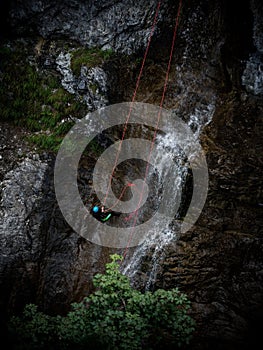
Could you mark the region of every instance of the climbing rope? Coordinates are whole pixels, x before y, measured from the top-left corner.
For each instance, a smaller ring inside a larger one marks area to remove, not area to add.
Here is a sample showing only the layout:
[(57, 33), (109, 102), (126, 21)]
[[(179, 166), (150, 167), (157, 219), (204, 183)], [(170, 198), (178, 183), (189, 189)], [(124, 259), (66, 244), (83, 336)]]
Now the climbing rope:
[(141, 189), (140, 197), (137, 208), (134, 213), (134, 218), (132, 227), (133, 227), (132, 231), (131, 231), (128, 243), (123, 254), (124, 259), (126, 255), (134, 234), (135, 227), (139, 209), (142, 201), (144, 191), (145, 183), (149, 170), (150, 159), (151, 157), (155, 141), (161, 116), (165, 95), (167, 88), (173, 55), (175, 43), (180, 16), (182, 4), (182, 0), (180, 0), (179, 3), (176, 19), (176, 22), (174, 28), (172, 43), (170, 51), (169, 61), (168, 62), (166, 74), (163, 91), (161, 100), (160, 102), (158, 115), (153, 137), (151, 143), (151, 147), (147, 161), (147, 165), (146, 167), (142, 190)]
[[(173, 36), (167, 68), (161, 100), (160, 102), (158, 115), (153, 137), (151, 141), (151, 146), (147, 161), (147, 164), (144, 176), (143, 186), (140, 192), (140, 198), (136, 210), (125, 219), (130, 220), (133, 216), (132, 230), (126, 247), (123, 254), (123, 258), (125, 258), (134, 234), (138, 211), (142, 202), (145, 184), (149, 171), (149, 166), (152, 153), (157, 134), (159, 124), (160, 120), (169, 78), (175, 43), (180, 16), (182, 4), (182, 0), (180, 0), (179, 3), (177, 13), (175, 26), (174, 27)], [(122, 145), (127, 129), (133, 107), (139, 86), (142, 74), (144, 69), (145, 63), (149, 50), (152, 38), (156, 24), (160, 8), (162, 1), (159, 1), (157, 5), (153, 22), (147, 44), (143, 59), (132, 98), (129, 110), (124, 126), (121, 139), (119, 145), (116, 155), (115, 160), (110, 177), (105, 197), (104, 196), (103, 205), (104, 205), (109, 194), (109, 190), (112, 185), (112, 181), (114, 172), (117, 165)], [(105, 211), (108, 211), (112, 209), (116, 206), (123, 196), (128, 187), (134, 186), (136, 184), (128, 183), (123, 189), (120, 195), (115, 203), (108, 209)]]
[(127, 130), (128, 124), (131, 114), (133, 108), (133, 104), (135, 100), (137, 92), (141, 78), (143, 71), (150, 46), (150, 45), (158, 17), (159, 11), (161, 4), (162, 1), (159, 1), (157, 5), (153, 22), (148, 40), (146, 49), (144, 55), (139, 74), (137, 80), (135, 88), (132, 99), (127, 117), (125, 123), (123, 131), (121, 140), (119, 144), (118, 150), (116, 156), (114, 165), (111, 173), (110, 178), (108, 185), (107, 190), (105, 197), (103, 201), (104, 206), (109, 193), (109, 190), (112, 184), (113, 174), (117, 165), (123, 141)]

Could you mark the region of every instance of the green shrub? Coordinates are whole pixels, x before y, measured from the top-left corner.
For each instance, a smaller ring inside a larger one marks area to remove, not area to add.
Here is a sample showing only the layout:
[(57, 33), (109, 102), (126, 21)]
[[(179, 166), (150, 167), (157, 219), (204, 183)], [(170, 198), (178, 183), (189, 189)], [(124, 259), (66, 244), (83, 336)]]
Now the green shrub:
[(52, 349), (54, 345), (56, 349), (123, 349), (127, 350), (163, 348), (170, 344), (175, 349), (190, 341), (194, 328), (194, 321), (189, 315), (190, 303), (186, 296), (176, 288), (168, 291), (162, 290), (143, 293), (131, 288), (128, 277), (120, 273), (119, 265), (120, 255), (112, 255), (110, 263), (106, 264), (105, 274), (96, 274), (93, 280), (96, 291), (87, 297), (81, 302), (72, 304), (72, 310), (65, 317), (59, 316), (50, 316), (38, 311), (35, 305), (27, 305), (21, 318), (13, 317), (9, 326), (18, 336), (20, 347), (23, 343), (26, 349), (40, 349), (45, 348)]

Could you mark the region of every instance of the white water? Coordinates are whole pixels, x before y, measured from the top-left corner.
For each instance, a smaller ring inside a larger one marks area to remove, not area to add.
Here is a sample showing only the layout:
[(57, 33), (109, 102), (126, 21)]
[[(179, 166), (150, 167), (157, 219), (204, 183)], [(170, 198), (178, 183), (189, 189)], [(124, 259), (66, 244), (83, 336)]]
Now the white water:
[[(160, 222), (156, 222), (156, 231), (139, 246), (135, 250), (132, 256), (127, 255), (124, 263), (122, 266), (122, 272), (129, 277), (133, 286), (140, 286), (144, 285), (144, 290), (151, 290), (154, 286), (157, 276), (161, 273), (162, 267), (162, 263), (166, 256), (167, 248), (172, 245), (176, 245), (179, 229), (179, 224), (174, 220), (168, 227), (162, 227)], [(176, 171), (177, 175), (175, 181), (168, 187), (173, 189), (170, 199), (166, 199), (164, 205), (169, 209), (170, 202), (180, 198), (179, 190), (183, 187), (187, 171), (187, 163), (183, 162), (182, 151), (177, 146), (175, 129), (165, 135), (157, 137), (158, 148), (160, 149), (160, 157), (157, 161), (161, 163), (162, 174), (159, 174), (160, 182), (157, 186), (161, 186), (161, 180), (170, 181), (169, 172), (169, 162), (167, 158), (176, 159), (177, 166)], [(188, 125), (192, 130), (194, 134), (194, 138), (198, 139), (203, 128), (206, 125), (211, 121), (215, 109), (214, 102), (195, 109), (188, 117)], [(150, 261), (146, 261), (146, 259), (150, 257)], [(158, 202), (158, 197), (155, 201)], [(151, 174), (148, 175), (150, 179)]]

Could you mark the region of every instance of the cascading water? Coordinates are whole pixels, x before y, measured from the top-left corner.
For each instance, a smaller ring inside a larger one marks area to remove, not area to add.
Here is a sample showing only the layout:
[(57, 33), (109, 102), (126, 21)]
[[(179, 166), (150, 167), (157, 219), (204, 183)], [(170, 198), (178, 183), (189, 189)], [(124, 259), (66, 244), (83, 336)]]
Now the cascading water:
[[(178, 211), (170, 225), (163, 227), (161, 223), (157, 221), (155, 232), (146, 238), (144, 242), (136, 248), (132, 255), (128, 253), (122, 266), (122, 272), (130, 278), (132, 285), (139, 288), (143, 285), (145, 290), (149, 290), (153, 289), (157, 277), (161, 270), (162, 263), (166, 255), (166, 248), (176, 243), (180, 227), (179, 223), (182, 218), (180, 216), (180, 207)], [(176, 165), (176, 180), (172, 179), (173, 183), (168, 187), (174, 189), (168, 198), (164, 198), (164, 207), (169, 208), (172, 202), (176, 200), (181, 202), (184, 196), (184, 192), (187, 191), (186, 180), (189, 173), (189, 163), (185, 158), (185, 151), (178, 146), (176, 138), (176, 130), (171, 129), (166, 135), (158, 135), (156, 139), (158, 152), (158, 159), (157, 161), (160, 165), (161, 172), (155, 185), (161, 188), (163, 181), (170, 181), (169, 172), (169, 163), (166, 158), (172, 158)], [(187, 123), (193, 133), (195, 139), (198, 140), (203, 127), (211, 121), (214, 111), (215, 103), (209, 103), (197, 108), (187, 118)], [(152, 183), (153, 169), (148, 173), (148, 183)], [(149, 198), (157, 203), (160, 201), (160, 198)]]

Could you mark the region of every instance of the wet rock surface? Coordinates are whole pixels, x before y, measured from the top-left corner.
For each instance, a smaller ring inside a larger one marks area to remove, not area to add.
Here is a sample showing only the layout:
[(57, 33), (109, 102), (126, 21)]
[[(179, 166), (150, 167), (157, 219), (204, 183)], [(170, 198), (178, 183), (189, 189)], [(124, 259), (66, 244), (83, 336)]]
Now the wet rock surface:
[[(193, 315), (197, 321), (197, 329), (193, 342), (189, 348), (198, 350), (214, 348), (218, 350), (257, 349), (257, 342), (262, 332), (263, 268), (262, 212), (263, 208), (262, 187), (262, 119), (263, 113), (262, 88), (262, 6), (259, 0), (246, 1), (236, 7), (227, 1), (186, 1), (180, 22), (173, 65), (164, 107), (172, 109), (186, 121), (192, 120), (194, 129), (198, 124), (196, 120), (210, 113), (213, 120), (203, 129), (201, 142), (206, 154), (209, 171), (209, 189), (207, 201), (201, 216), (195, 226), (164, 249), (165, 256), (158, 271), (154, 288), (171, 288), (177, 286), (188, 295), (193, 304)], [(37, 151), (22, 140), (29, 132), (1, 122), (0, 167), (1, 205), (0, 232), (1, 253), (0, 270), (1, 309), (4, 324), (7, 314), (20, 311), (26, 303), (37, 302), (44, 311), (51, 313), (62, 313), (67, 311), (71, 302), (80, 300), (92, 290), (91, 279), (94, 273), (101, 271), (112, 250), (94, 245), (79, 237), (65, 222), (56, 202), (53, 184), (54, 155)], [(72, 93), (86, 98), (90, 110), (112, 103), (131, 99), (139, 64), (121, 54), (102, 67), (88, 68), (83, 66), (79, 76), (73, 76), (68, 68), (69, 50), (67, 46), (70, 39), (90, 47), (112, 48), (120, 53), (138, 53), (145, 45), (154, 14), (155, 2), (109, 1), (28, 1), (12, 1), (8, 7), (9, 18), (5, 22), (16, 37), (31, 35), (37, 44), (34, 61), (39, 63), (38, 69), (52, 69), (59, 73), (63, 87)], [(166, 1), (163, 7), (145, 71), (137, 96), (140, 101), (159, 104), (164, 81), (177, 3)], [(147, 280), (147, 263), (139, 271), (142, 290)], [(83, 164), (82, 172), (90, 179), (88, 164)], [(65, 36), (65, 43), (61, 51), (61, 42)]]
[(181, 235), (175, 245), (169, 248), (157, 286), (162, 287), (169, 287), (173, 285), (178, 285), (190, 295), (193, 302), (194, 312), (199, 323), (198, 335), (207, 339), (202, 343), (196, 344), (196, 348), (208, 349), (212, 346), (218, 349), (248, 349), (252, 344), (256, 348), (262, 329), (262, 310), (261, 306), (263, 282), (263, 261), (261, 252), (263, 243), (262, 234), (262, 190), (258, 181), (258, 175), (262, 173), (262, 157), (259, 151), (262, 147), (262, 141), (260, 136), (262, 132), (262, 101), (257, 99), (252, 96), (248, 97), (250, 108), (235, 95), (234, 99), (221, 100), (224, 112), (218, 107), (212, 121), (203, 134), (203, 145), (207, 151), (207, 159), (209, 168), (210, 182), (207, 202), (195, 228), (185, 234)]
[(107, 76), (104, 70), (100, 67), (93, 67), (89, 68), (85, 66), (81, 66), (79, 78), (74, 75), (70, 66), (71, 56), (70, 52), (66, 53), (61, 52), (56, 59), (57, 70), (59, 71), (62, 76), (61, 82), (63, 87), (70, 93), (75, 95), (78, 100), (82, 98), (83, 102), (87, 105), (89, 111), (93, 111), (103, 107), (108, 104), (108, 100), (107, 95), (108, 91), (107, 82)]
[[(66, 37), (75, 40), (88, 47), (97, 46), (105, 48), (112, 48), (120, 52), (129, 54), (140, 49), (146, 45), (147, 35), (151, 30), (151, 25), (154, 17), (156, 5), (155, 1), (150, 1), (146, 3), (143, 1), (113, 1), (36, 1), (29, 0), (22, 3), (18, 1), (13, 1), (10, 11), (10, 26), (15, 33), (23, 34), (32, 32), (46, 38), (53, 36), (60, 37), (58, 36)], [(167, 4), (165, 4), (163, 17), (167, 16), (168, 10)], [(27, 27), (23, 24), (27, 22)]]
[(12, 125), (2, 123), (0, 129), (2, 145), (1, 179), (0, 186), (1, 190), (0, 213), (0, 280), (1, 300), (0, 304), (1, 312), (1, 334), (6, 337), (6, 320), (7, 314), (21, 311), (26, 303), (33, 302), (37, 303), (42, 309), (55, 314), (67, 312), (72, 301), (80, 300), (92, 290), (91, 281), (93, 274), (101, 270), (105, 264), (109, 255), (109, 250), (99, 246), (95, 246), (80, 237), (68, 226), (63, 217), (56, 202), (53, 181), (54, 155), (43, 153), (38, 154), (28, 143), (23, 142), (23, 137), (29, 133), (22, 129), (17, 129)]

